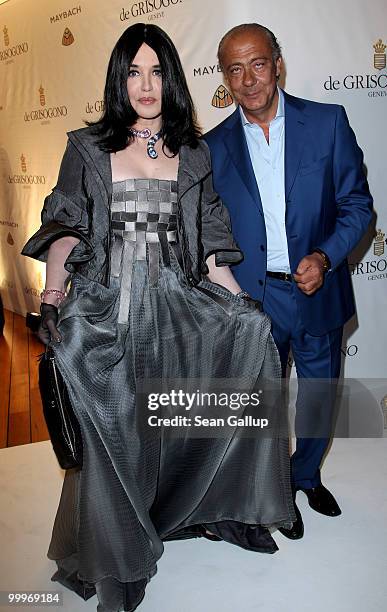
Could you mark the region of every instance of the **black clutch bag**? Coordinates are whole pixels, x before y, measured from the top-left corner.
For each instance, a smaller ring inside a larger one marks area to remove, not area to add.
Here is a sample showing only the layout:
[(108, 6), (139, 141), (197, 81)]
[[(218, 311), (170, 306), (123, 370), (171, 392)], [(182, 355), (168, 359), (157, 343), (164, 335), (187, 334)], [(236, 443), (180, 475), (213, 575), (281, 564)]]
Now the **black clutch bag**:
[(54, 351), (48, 346), (39, 363), (39, 385), (42, 401), (44, 415), (54, 451), (61, 468), (66, 469), (77, 467), (82, 467), (82, 460), (83, 452), (80, 426), (72, 408), (67, 390), (62, 377), (56, 365)]

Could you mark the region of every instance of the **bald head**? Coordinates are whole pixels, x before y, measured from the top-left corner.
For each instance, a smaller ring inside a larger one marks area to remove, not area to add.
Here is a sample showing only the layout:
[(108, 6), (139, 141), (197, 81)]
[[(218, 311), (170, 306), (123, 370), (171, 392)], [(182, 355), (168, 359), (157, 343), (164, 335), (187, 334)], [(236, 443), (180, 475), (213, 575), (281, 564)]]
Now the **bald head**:
[(266, 28), (257, 24), (243, 24), (232, 29), (224, 36), (219, 46), (219, 62), (222, 69), (225, 82), (236, 104), (240, 106), (249, 122), (261, 125), (266, 125), (275, 117), (279, 98), (277, 83), (280, 75), (282, 60), (280, 47), (274, 35)]
[(224, 51), (227, 46), (228, 42), (245, 34), (255, 34), (266, 37), (272, 51), (272, 58), (274, 63), (275, 61), (282, 56), (281, 48), (276, 37), (273, 32), (264, 26), (256, 23), (250, 23), (246, 24), (243, 24), (236, 26), (227, 32), (222, 38), (218, 47), (218, 58), (221, 68), (224, 69), (223, 60), (224, 62)]

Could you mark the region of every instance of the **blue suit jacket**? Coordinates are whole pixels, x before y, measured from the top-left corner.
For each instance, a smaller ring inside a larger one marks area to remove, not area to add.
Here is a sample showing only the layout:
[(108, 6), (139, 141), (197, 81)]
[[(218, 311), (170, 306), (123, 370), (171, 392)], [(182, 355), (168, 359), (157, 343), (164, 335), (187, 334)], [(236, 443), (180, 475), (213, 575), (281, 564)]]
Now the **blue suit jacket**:
[[(316, 103), (285, 94), (285, 171), (286, 229), (291, 272), (295, 272), (301, 259), (319, 247), (329, 256), (333, 268), (325, 276), (323, 287), (310, 297), (296, 289), (296, 296), (306, 330), (313, 335), (322, 335), (343, 325), (355, 312), (351, 280), (346, 258), (365, 232), (372, 215), (372, 200), (363, 170), (363, 156), (347, 118), (344, 108), (337, 105)], [(263, 301), (266, 275), (266, 232), (262, 205), (238, 109), (234, 113), (204, 136), (211, 150), (214, 186), (230, 212), (233, 234), (244, 255), (244, 261), (232, 269), (240, 285), (255, 298)]]

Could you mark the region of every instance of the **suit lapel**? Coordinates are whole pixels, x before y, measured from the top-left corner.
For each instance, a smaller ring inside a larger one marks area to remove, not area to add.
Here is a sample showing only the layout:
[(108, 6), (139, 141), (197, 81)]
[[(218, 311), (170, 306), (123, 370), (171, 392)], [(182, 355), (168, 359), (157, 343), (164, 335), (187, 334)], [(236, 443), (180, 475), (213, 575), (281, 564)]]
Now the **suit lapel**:
[(289, 95), (284, 92), (285, 100), (285, 200), (287, 200), (294, 183), (301, 159), (302, 154), (305, 143), (306, 133), (305, 125), (306, 123), (306, 117), (303, 111), (304, 103), (300, 100)]
[(230, 117), (228, 122), (225, 127), (224, 139), (227, 150), (235, 165), (242, 180), (246, 186), (255, 204), (263, 215), (262, 204), (253, 169), (240, 117), (238, 107)]

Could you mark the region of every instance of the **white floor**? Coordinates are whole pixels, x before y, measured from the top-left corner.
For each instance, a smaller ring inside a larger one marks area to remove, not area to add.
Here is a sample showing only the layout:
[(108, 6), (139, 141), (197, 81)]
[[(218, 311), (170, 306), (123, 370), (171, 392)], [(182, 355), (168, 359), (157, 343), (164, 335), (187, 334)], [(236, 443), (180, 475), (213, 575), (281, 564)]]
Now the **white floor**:
[[(305, 537), (298, 541), (289, 541), (276, 531), (274, 536), (280, 549), (274, 556), (251, 553), (225, 543), (196, 540), (167, 543), (157, 574), (151, 582), (138, 612), (285, 612), (381, 612), (387, 609), (387, 438), (381, 439), (336, 439), (324, 466), (324, 481), (336, 495), (344, 513), (339, 518), (330, 518), (319, 515), (310, 509), (303, 494), (299, 492), (297, 499), (305, 522)], [(0, 450), (0, 591), (43, 591), (58, 588), (63, 591), (64, 607), (54, 608), (65, 612), (88, 612), (96, 609), (96, 597), (86, 602), (49, 580), (56, 566), (45, 557), (61, 486), (62, 476), (48, 442)], [(44, 610), (48, 607), (16, 607), (21, 612)], [(0, 606), (1, 612), (9, 612), (13, 606)]]

